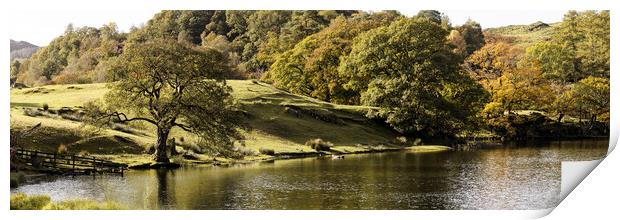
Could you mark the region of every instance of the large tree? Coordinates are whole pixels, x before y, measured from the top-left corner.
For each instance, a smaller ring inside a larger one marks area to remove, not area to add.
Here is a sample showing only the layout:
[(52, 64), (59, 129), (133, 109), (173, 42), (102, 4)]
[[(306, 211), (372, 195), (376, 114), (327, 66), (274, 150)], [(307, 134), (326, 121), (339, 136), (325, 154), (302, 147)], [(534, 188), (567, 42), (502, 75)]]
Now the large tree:
[(471, 54), (475, 51), (482, 47), (485, 43), (484, 36), (481, 25), (473, 20), (469, 19), (461, 26), (456, 28), (461, 34), (463, 36), (467, 46), (466, 45), (467, 54)]
[(17, 76), (20, 71), (21, 63), (17, 60), (13, 60), (10, 66), (10, 75), (11, 83), (13, 83), (17, 77)]
[(531, 65), (536, 65), (539, 67), (545, 78), (554, 79), (564, 83), (570, 83), (578, 81), (582, 76), (576, 71), (574, 59), (575, 55), (575, 51), (568, 46), (552, 42), (544, 41), (527, 48), (525, 56), (527, 62)]
[(235, 43), (242, 47), (241, 51), (241, 55), (244, 62), (243, 67), (250, 72), (261, 72), (268, 69), (270, 63), (258, 58), (257, 55), (261, 49), (265, 49), (264, 44), (267, 44), (270, 39), (280, 35), (282, 26), (290, 20), (292, 12), (290, 11), (257, 11), (249, 15), (249, 16), (246, 20), (247, 24), (245, 33), (240, 37), (243, 41)]
[(505, 73), (517, 68), (517, 65), (521, 59), (523, 51), (520, 47), (512, 46), (511, 44), (501, 41), (497, 42), (489, 43), (466, 58), (464, 67), (468, 70), (469, 74), (476, 80), (480, 82), (486, 89), (490, 89), (489, 84), (496, 79), (500, 77)]
[(589, 114), (592, 122), (596, 121), (598, 116), (604, 115), (609, 116), (610, 106), (610, 83), (609, 79), (600, 77), (595, 77), (591, 76), (577, 82), (572, 89), (576, 104), (581, 106), (584, 114)]
[(610, 22), (609, 11), (586, 11), (582, 12), (570, 11), (564, 16), (563, 21), (558, 25), (551, 40), (537, 43), (527, 49), (527, 57), (531, 63), (539, 65), (543, 74), (548, 78), (555, 79), (564, 84), (574, 83), (589, 76), (604, 77), (609, 77), (610, 69)]
[(341, 16), (333, 20), (328, 27), (315, 34), (309, 36), (295, 45), (295, 47), (279, 55), (267, 73), (263, 75), (262, 80), (273, 83), (277, 87), (295, 93), (313, 97), (322, 100), (335, 103), (354, 104), (360, 99), (352, 93), (342, 88), (347, 79), (339, 75), (338, 68), (340, 61), (340, 57), (346, 56), (350, 52), (353, 39), (359, 34), (377, 27), (386, 26), (402, 16), (391, 11), (368, 14), (364, 13), (356, 14), (349, 18)]
[(467, 45), (464, 38), (458, 30), (451, 30), (449, 35), (448, 38), (449, 43), (454, 47), (453, 52), (458, 55), (462, 58), (464, 58), (468, 55), (467, 52)]
[(543, 78), (539, 70), (535, 68), (530, 68), (520, 67), (522, 68), (507, 69), (503, 71), (501, 76), (491, 81), (488, 85), (488, 89), (492, 95), (491, 102), (486, 105), (484, 111), (488, 117), (501, 117), (506, 113), (510, 114), (515, 110), (542, 110), (553, 101), (552, 93), (549, 82)]
[(563, 93), (559, 94), (551, 107), (552, 112), (558, 116), (558, 122), (560, 122), (564, 116), (569, 115), (581, 119), (585, 116), (590, 118), (591, 122), (597, 121), (597, 118), (603, 121), (609, 121), (610, 97), (610, 88), (609, 79), (605, 78), (590, 76), (575, 83), (568, 86), (568, 89), (563, 90)]
[(426, 18), (430, 20), (439, 24), (443, 23), (442, 22), (442, 15), (439, 11), (435, 10), (420, 10), (417, 15), (417, 17), (424, 18)]
[(365, 105), (380, 107), (369, 112), (369, 116), (377, 116), (385, 119), (395, 129), (405, 134), (439, 136), (455, 134), (468, 125), (482, 105), (485, 99), (485, 93), (481, 86), (466, 75), (461, 73), (459, 66), (460, 59), (452, 51), (452, 47), (447, 40), (448, 31), (442, 28), (439, 24), (428, 19), (414, 17), (393, 22), (390, 26), (373, 29), (357, 37), (354, 42), (351, 52), (340, 64), (341, 74), (348, 75), (351, 80), (344, 85), (346, 89), (361, 92), (361, 103)]
[(110, 69), (118, 81), (110, 84), (110, 92), (105, 95), (105, 107), (92, 112), (97, 121), (106, 120), (111, 120), (117, 123), (142, 122), (152, 125), (156, 128), (157, 134), (155, 160), (159, 162), (169, 162), (166, 143), (171, 130), (176, 127), (200, 136), (205, 145), (212, 147), (232, 146), (235, 140), (241, 138), (238, 129), (240, 121), (232, 98), (230, 94), (231, 88), (227, 86), (224, 79), (230, 72), (225, 55), (211, 49), (201, 51), (187, 47), (183, 44), (173, 40), (154, 40), (130, 46)]

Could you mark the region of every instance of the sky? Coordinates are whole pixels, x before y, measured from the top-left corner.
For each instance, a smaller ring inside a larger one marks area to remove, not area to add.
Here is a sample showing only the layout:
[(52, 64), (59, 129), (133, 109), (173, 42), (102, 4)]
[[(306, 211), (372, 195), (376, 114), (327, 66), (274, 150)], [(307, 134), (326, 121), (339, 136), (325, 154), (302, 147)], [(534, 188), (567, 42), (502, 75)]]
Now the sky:
[[(67, 25), (71, 22), (75, 27), (86, 26), (99, 27), (110, 22), (115, 22), (122, 32), (126, 32), (133, 26), (139, 26), (147, 22), (158, 11), (154, 10), (120, 10), (116, 11), (94, 10), (87, 11), (83, 10), (65, 11), (54, 10), (56, 11), (20, 11), (14, 12), (26, 19), (19, 19), (9, 22), (9, 37), (14, 40), (20, 40), (27, 41), (39, 46), (45, 46), (52, 40), (63, 33)], [(442, 12), (448, 15), (453, 25), (458, 25), (462, 24), (470, 18), (480, 23), (483, 28), (497, 27), (501, 26), (517, 24), (529, 24), (538, 21), (549, 23), (557, 22), (561, 20), (565, 11), (507, 11), (503, 10), (487, 11), (459, 11), (447, 10)], [(415, 15), (418, 11), (400, 11), (407, 16)]]

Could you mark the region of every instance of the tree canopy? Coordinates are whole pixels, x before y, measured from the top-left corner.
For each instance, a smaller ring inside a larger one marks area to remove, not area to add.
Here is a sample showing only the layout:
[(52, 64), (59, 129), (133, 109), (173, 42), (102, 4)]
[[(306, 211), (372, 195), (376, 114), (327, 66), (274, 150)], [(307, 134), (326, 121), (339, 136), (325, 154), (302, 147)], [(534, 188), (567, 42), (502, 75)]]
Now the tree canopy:
[(610, 96), (610, 86), (609, 79), (600, 77), (589, 76), (575, 84), (571, 91), (572, 95), (579, 107), (572, 107), (573, 110), (577, 110), (578, 115), (588, 115), (591, 117), (591, 121), (596, 121), (598, 116), (601, 116), (609, 120)]
[(473, 20), (469, 19), (466, 23), (461, 26), (456, 28), (464, 38), (466, 45), (466, 50), (468, 55), (471, 54), (483, 46), (485, 42), (484, 40), (484, 36), (481, 25)]
[[(540, 111), (550, 117), (557, 117), (556, 122), (561, 123), (568, 115), (580, 120), (586, 116), (593, 122), (599, 119), (604, 122), (608, 122), (608, 105), (609, 97), (605, 88), (609, 86), (609, 57), (609, 11), (587, 11), (581, 12), (569, 11), (560, 23), (549, 25), (540, 22), (522, 27), (509, 27), (503, 29), (512, 32), (514, 36), (497, 36), (497, 31), (487, 37), (488, 43), (465, 59), (464, 68), (491, 93), (491, 100), (482, 112), (485, 117), (486, 124), (503, 135), (510, 136), (519, 133), (513, 125), (517, 117), (524, 118), (518, 110)], [(548, 38), (536, 36), (537, 33), (530, 33), (538, 40), (522, 43), (517, 34), (525, 33), (532, 32), (550, 33)]]
[(538, 64), (545, 75), (550, 78), (554, 78), (566, 83), (574, 83), (589, 76), (605, 77), (609, 77), (610, 71), (609, 67), (610, 53), (610, 24), (609, 11), (587, 11), (581, 12), (569, 11), (557, 28), (552, 40), (538, 43), (529, 48), (527, 52), (533, 63)]
[(311, 35), (300, 42), (293, 48), (279, 55), (270, 69), (263, 77), (264, 81), (271, 82), (277, 87), (296, 93), (301, 94), (336, 103), (356, 104), (358, 98), (355, 93), (346, 90), (341, 86), (348, 80), (339, 74), (338, 69), (341, 59), (350, 52), (353, 39), (363, 32), (386, 25), (403, 16), (390, 11), (372, 14), (359, 14), (350, 18), (338, 17), (329, 26), (318, 33)]
[(125, 34), (119, 33), (116, 24), (111, 23), (100, 28), (85, 27), (75, 28), (70, 24), (63, 35), (53, 40), (49, 45), (38, 50), (28, 61), (28, 70), (19, 77), (19, 81), (32, 85), (37, 85), (53, 83), (80, 83), (103, 82), (105, 73), (98, 70), (106, 64), (107, 59), (117, 56), (122, 53), (122, 42), (125, 38)]
[[(448, 32), (435, 22), (427, 19), (415, 18), (399, 20), (386, 27), (381, 27), (367, 32), (355, 39), (351, 52), (340, 65), (341, 73), (350, 77), (350, 81), (344, 85), (345, 88), (361, 94), (360, 100), (361, 104), (380, 107), (369, 112), (369, 116), (386, 118), (387, 122), (398, 131), (409, 134), (425, 134), (433, 136), (454, 134), (453, 132), (462, 129), (482, 106), (480, 100), (484, 100), (484, 91), (481, 86), (459, 71), (459, 62), (447, 41)], [(472, 107), (463, 109), (458, 105)], [(455, 86), (461, 83), (465, 86)]]

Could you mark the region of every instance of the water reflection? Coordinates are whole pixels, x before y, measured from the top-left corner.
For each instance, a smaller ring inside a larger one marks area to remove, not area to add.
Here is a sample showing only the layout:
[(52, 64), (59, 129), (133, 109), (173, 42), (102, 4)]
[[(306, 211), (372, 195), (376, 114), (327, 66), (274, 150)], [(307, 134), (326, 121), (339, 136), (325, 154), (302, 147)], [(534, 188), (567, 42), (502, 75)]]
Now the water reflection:
[(42, 193), (49, 194), (56, 200), (82, 197), (100, 200), (112, 200), (134, 209), (535, 209), (551, 207), (557, 203), (560, 187), (561, 160), (592, 160), (604, 156), (607, 150), (607, 140), (576, 140), (576, 141), (524, 143), (511, 144), (500, 148), (461, 152), (446, 152), (422, 154), (400, 152), (377, 154), (349, 155), (343, 160), (309, 158), (260, 163), (230, 167), (186, 168), (171, 170), (129, 171), (124, 178), (114, 176), (94, 178), (90, 177), (58, 178), (52, 181), (23, 186), (10, 192)]
[(156, 170), (157, 189), (158, 205), (157, 203), (159, 209), (166, 209), (167, 205), (172, 204), (170, 198), (175, 196), (173, 192), (168, 190), (168, 173), (169, 173), (173, 176), (172, 171), (167, 169), (158, 169), (160, 170)]

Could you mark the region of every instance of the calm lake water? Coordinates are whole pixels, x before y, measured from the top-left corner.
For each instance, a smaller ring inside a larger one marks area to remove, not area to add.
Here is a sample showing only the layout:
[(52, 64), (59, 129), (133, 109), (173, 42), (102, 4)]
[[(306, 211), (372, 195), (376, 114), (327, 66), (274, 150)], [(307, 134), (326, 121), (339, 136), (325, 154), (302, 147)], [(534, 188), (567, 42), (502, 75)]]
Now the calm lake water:
[(133, 209), (540, 209), (555, 206), (559, 199), (561, 174), (561, 160), (595, 160), (607, 155), (608, 139), (583, 140), (559, 141), (512, 144), (503, 147), (462, 152), (417, 153), (397, 152), (374, 154), (347, 155), (345, 159), (335, 160), (328, 158), (311, 158), (283, 160), (230, 167), (183, 168), (175, 170), (130, 171), (124, 176), (106, 176), (56, 177), (51, 180), (11, 189), (11, 193), (22, 192), (29, 194), (50, 194), (55, 201), (74, 198), (85, 198), (114, 201)]

